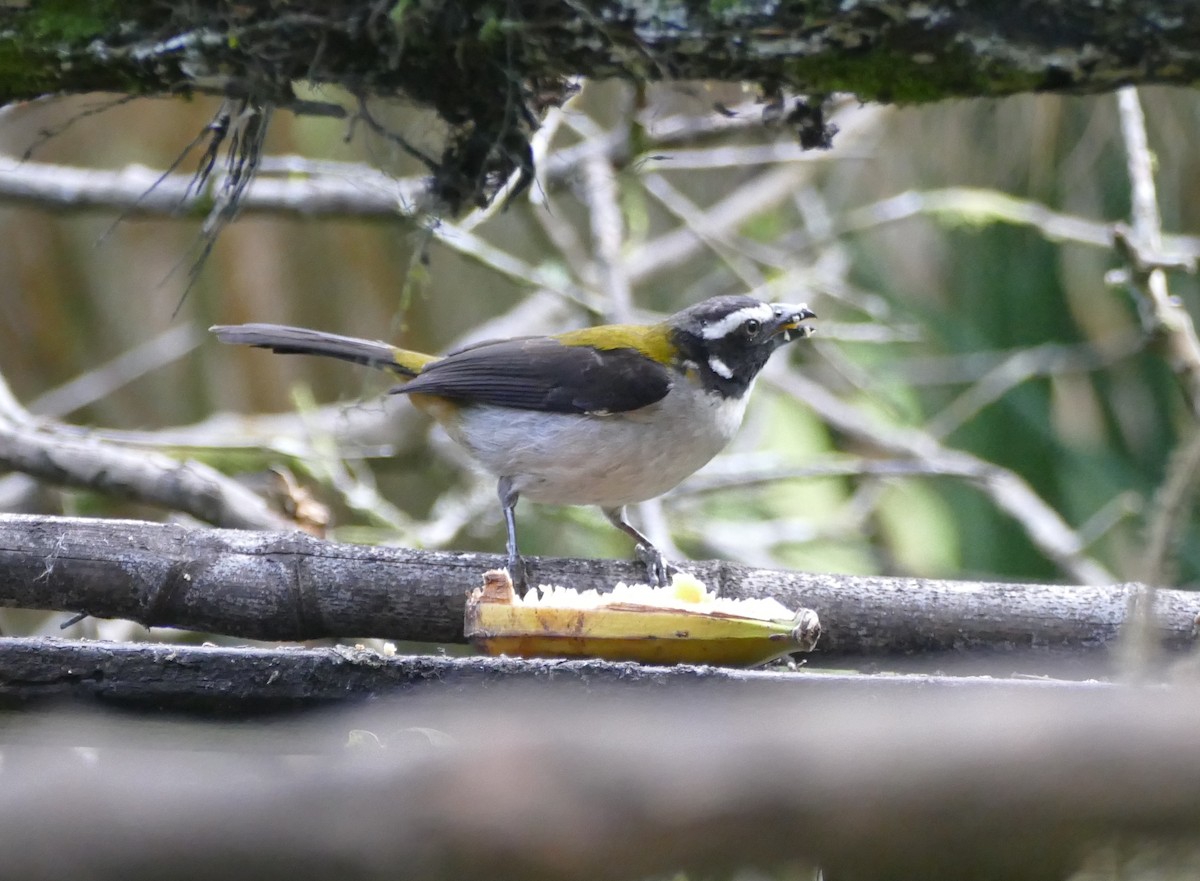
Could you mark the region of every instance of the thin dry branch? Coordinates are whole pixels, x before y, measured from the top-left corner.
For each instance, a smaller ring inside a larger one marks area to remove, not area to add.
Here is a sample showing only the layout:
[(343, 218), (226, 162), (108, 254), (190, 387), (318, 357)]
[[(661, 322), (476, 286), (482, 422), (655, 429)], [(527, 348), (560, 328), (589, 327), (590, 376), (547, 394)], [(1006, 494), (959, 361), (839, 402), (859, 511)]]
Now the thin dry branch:
[[(1107, 249), (1113, 246), (1113, 224), (1055, 211), (1042, 203), (993, 190), (969, 187), (949, 187), (929, 190), (912, 190), (848, 211), (820, 235), (802, 233), (789, 239), (794, 247), (816, 247), (851, 233), (862, 232), (923, 215), (942, 216), (954, 221), (1004, 223), (1032, 227), (1050, 242), (1062, 241)], [(1200, 258), (1200, 237), (1173, 234), (1163, 236), (1161, 257), (1174, 265)]]
[(767, 374), (770, 381), (812, 409), (828, 424), (875, 449), (897, 458), (907, 458), (927, 462), (930, 470), (969, 478), (1000, 509), (1012, 516), (1038, 548), (1067, 574), (1087, 584), (1107, 584), (1115, 580), (1101, 564), (1084, 553), (1085, 544), (1079, 534), (1016, 473), (963, 451), (946, 447), (930, 434), (915, 428), (881, 424), (835, 396), (817, 383), (797, 373), (783, 374), (772, 371)]
[(201, 344), (205, 337), (192, 324), (178, 324), (125, 352), (108, 362), (94, 368), (54, 389), (40, 395), (29, 404), (29, 411), (42, 416), (61, 417), (101, 399), (138, 378), (182, 358)]
[[(215, 170), (199, 188), (190, 174), (165, 172), (135, 164), (119, 169), (86, 168), (8, 157), (0, 157), (0, 201), (63, 212), (92, 211), (115, 212), (126, 218), (175, 217), (205, 218), (216, 194), (225, 187), (225, 172)], [(307, 218), (400, 219), (418, 217), (431, 207), (429, 181), (423, 178), (398, 178), (362, 163), (315, 160), (297, 155), (264, 156), (254, 177), (238, 200), (239, 214), (296, 215)], [(553, 108), (531, 140), (538, 169), (538, 185), (544, 188), (557, 188), (574, 180), (592, 160), (606, 161), (618, 168), (630, 165), (640, 168), (651, 162), (664, 171), (696, 167), (743, 158), (756, 165), (779, 161), (828, 162), (832, 156), (802, 151), (793, 144), (766, 144), (750, 156), (722, 151), (707, 160), (708, 151), (665, 152), (722, 134), (763, 128), (760, 108), (739, 107), (733, 119), (711, 114), (654, 118), (643, 112), (638, 121), (644, 133), (645, 149), (640, 155), (632, 152), (627, 131), (610, 131), (568, 147), (549, 151), (552, 136), (562, 118), (562, 110)], [(498, 200), (486, 210), (475, 210), (459, 224), (470, 231), (497, 212), (503, 200)]]
[(1182, 386), (1194, 417), (1200, 419), (1200, 342), (1190, 315), (1179, 300), (1170, 296), (1163, 262), (1169, 260), (1164, 253), (1161, 223), (1153, 171), (1154, 159), (1149, 148), (1141, 104), (1135, 87), (1127, 86), (1118, 91), (1117, 98), (1132, 194), (1132, 232), (1118, 229), (1116, 244), (1130, 260), (1129, 278), (1147, 329), (1161, 340), (1168, 359)]
[(1106, 345), (1072, 346), (1049, 344), (1015, 350), (926, 422), (925, 429), (933, 437), (944, 439), (960, 427), (966, 424), (988, 405), (997, 401), (1014, 388), (1035, 377), (1067, 372), (1099, 370), (1136, 354), (1144, 349), (1145, 341), (1141, 334), (1129, 334), (1108, 340)]
[[(683, 265), (707, 248), (709, 239), (730, 235), (752, 217), (772, 209), (788, 199), (817, 174), (817, 166), (793, 163), (765, 169), (728, 195), (679, 226), (646, 242), (626, 255), (626, 271), (633, 284), (643, 284), (656, 275)], [(842, 106), (831, 116), (832, 122), (839, 127), (838, 149), (868, 151), (883, 133), (892, 113), (888, 108)], [(775, 249), (769, 262), (789, 266), (798, 261), (785, 250)], [(670, 169), (660, 167), (654, 170), (666, 174)], [(778, 254), (788, 254), (786, 259), (778, 260)], [(753, 243), (743, 242), (744, 247), (753, 248)], [(698, 235), (696, 229), (705, 231), (705, 237)]]
[[(0, 605), (79, 612), (163, 626), (274, 640), (369, 636), (426, 642), (461, 642), (465, 595), (481, 583), (483, 571), (504, 565), (500, 555), (422, 551), (323, 542), (304, 535), (224, 531), (139, 522), (11, 515), (0, 517)], [(1102, 670), (1141, 588), (1131, 584), (1102, 587), (974, 583), (761, 570), (710, 560), (685, 567), (726, 597), (775, 597), (790, 607), (817, 610), (825, 632), (810, 663), (845, 663), (850, 658), (874, 658), (898, 665), (915, 655), (935, 655), (934, 664), (973, 659), (1000, 669), (1040, 669), (1073, 659), (1093, 673)], [(628, 561), (530, 558), (531, 581), (603, 590), (644, 576), (642, 568)], [(1177, 652), (1194, 646), (1200, 594), (1163, 590), (1157, 592), (1153, 623), (1156, 638), (1166, 650)]]
[[(201, 189), (193, 187), (191, 174), (168, 174), (136, 164), (117, 170), (91, 169), (8, 158), (0, 169), (0, 200), (58, 211), (104, 210), (118, 212), (124, 217), (205, 216), (216, 192), (224, 186), (224, 174), (213, 174)], [(312, 164), (282, 157), (267, 168), (283, 167), (282, 176), (259, 172), (239, 200), (240, 213), (298, 214), (307, 217), (320, 216), (374, 218), (397, 218), (411, 213), (425, 201), (427, 186), (418, 179), (397, 179), (363, 165), (328, 163)]]
[(39, 423), (22, 408), (0, 376), (0, 467), (24, 473), (51, 484), (88, 489), (188, 513), (206, 522), (234, 528), (291, 529), (295, 525), (270, 509), (259, 496), (212, 468), (193, 460), (181, 460), (159, 453), (124, 449), (94, 438), (73, 436), (49, 422)]
[(1181, 527), (1192, 506), (1200, 473), (1200, 431), (1194, 430), (1192, 436), (1176, 449), (1168, 463), (1166, 476), (1156, 495), (1146, 533), (1146, 545), (1139, 575), (1156, 584), (1173, 582), (1169, 562)]

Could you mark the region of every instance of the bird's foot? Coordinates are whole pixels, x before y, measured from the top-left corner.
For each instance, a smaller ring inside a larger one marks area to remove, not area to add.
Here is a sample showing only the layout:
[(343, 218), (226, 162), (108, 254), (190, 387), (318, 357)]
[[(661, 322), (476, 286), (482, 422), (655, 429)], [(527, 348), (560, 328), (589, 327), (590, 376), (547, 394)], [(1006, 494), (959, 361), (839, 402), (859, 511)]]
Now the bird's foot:
[(517, 596), (524, 597), (528, 591), (528, 575), (525, 562), (521, 556), (514, 556), (509, 558), (507, 566), (507, 570)]
[(635, 552), (637, 559), (646, 566), (648, 582), (652, 587), (662, 587), (669, 584), (673, 575), (680, 571), (679, 568), (667, 562), (660, 551), (652, 545), (640, 543), (636, 546)]

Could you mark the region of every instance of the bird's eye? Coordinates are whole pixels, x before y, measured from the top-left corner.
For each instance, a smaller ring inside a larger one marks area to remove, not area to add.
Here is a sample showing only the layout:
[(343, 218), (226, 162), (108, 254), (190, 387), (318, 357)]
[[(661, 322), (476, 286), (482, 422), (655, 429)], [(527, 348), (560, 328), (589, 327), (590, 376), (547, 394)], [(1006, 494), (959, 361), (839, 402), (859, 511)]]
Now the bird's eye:
[(756, 335), (761, 328), (761, 323), (758, 319), (750, 318), (745, 322), (744, 327), (747, 334), (751, 336)]

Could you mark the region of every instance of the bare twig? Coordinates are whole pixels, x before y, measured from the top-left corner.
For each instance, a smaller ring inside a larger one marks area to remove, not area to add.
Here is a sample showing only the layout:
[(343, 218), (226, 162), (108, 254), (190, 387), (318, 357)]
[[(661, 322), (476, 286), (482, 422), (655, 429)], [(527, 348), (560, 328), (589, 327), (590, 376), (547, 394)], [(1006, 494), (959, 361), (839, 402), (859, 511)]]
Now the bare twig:
[(1181, 303), (1170, 295), (1162, 262), (1163, 240), (1153, 173), (1154, 160), (1148, 145), (1144, 118), (1136, 87), (1126, 86), (1118, 91), (1118, 105), (1132, 191), (1132, 235), (1119, 230), (1115, 241), (1131, 260), (1130, 279), (1138, 300), (1144, 323), (1150, 331), (1162, 339), (1170, 363), (1185, 391), (1193, 416), (1200, 419), (1200, 343), (1190, 316)]
[[(7, 159), (0, 168), (0, 200), (62, 211), (101, 210), (119, 212), (126, 217), (205, 216), (215, 193), (225, 187), (224, 174), (214, 173), (200, 190), (189, 191), (191, 176), (181, 173), (164, 176), (158, 171), (136, 165), (113, 171)], [(397, 217), (405, 213), (405, 207), (423, 204), (426, 184), (416, 179), (393, 179), (369, 167), (346, 164), (312, 167), (292, 161), (284, 166), (293, 170), (278, 178), (266, 173), (257, 175), (240, 198), (241, 214), (272, 213), (310, 216)]]
[[(865, 231), (923, 215), (942, 215), (952, 220), (995, 223), (999, 222), (1031, 227), (1037, 230), (1049, 241), (1065, 241), (1107, 249), (1112, 247), (1112, 224), (1054, 211), (1041, 203), (993, 190), (963, 187), (953, 187), (933, 190), (911, 190), (846, 212), (828, 232), (831, 237)], [(1172, 250), (1200, 254), (1200, 239), (1179, 236), (1172, 239)], [(802, 237), (802, 244), (819, 244), (821, 240)]]
[(1010, 514), (1022, 527), (1033, 543), (1065, 572), (1086, 584), (1111, 583), (1114, 578), (1102, 565), (1085, 555), (1083, 539), (1017, 474), (965, 452), (944, 447), (936, 438), (917, 429), (880, 425), (838, 398), (817, 383), (799, 374), (784, 374), (769, 370), (767, 379), (811, 408), (828, 423), (858, 440), (893, 456), (922, 459), (941, 469), (954, 470), (970, 478), (1001, 509)]
[(753, 488), (757, 485), (773, 485), (781, 481), (860, 476), (883, 477), (945, 476), (974, 478), (979, 476), (978, 468), (966, 468), (962, 462), (951, 462), (911, 457), (879, 459), (851, 456), (808, 457), (803, 465), (785, 464), (777, 454), (727, 454), (718, 458), (669, 494), (666, 498), (673, 499), (716, 492)]
[[(1200, 421), (1200, 343), (1188, 311), (1169, 293), (1164, 262), (1161, 222), (1153, 172), (1154, 159), (1150, 151), (1141, 104), (1136, 88), (1128, 85), (1118, 91), (1117, 101), (1132, 193), (1132, 231), (1120, 227), (1115, 230), (1114, 243), (1128, 262), (1128, 280), (1136, 298), (1144, 326), (1163, 345), (1169, 364), (1180, 382), (1193, 418)], [(1187, 501), (1195, 492), (1194, 470), (1200, 458), (1200, 441), (1194, 440), (1181, 451), (1177, 451), (1167, 480), (1157, 498), (1141, 571), (1161, 576), (1180, 519), (1188, 509)], [(1121, 651), (1128, 673), (1139, 676), (1155, 659), (1156, 647), (1150, 633), (1159, 598), (1155, 583), (1149, 584), (1144, 594), (1131, 603), (1130, 623)]]
[(1071, 344), (1048, 343), (1036, 346), (972, 351), (941, 355), (922, 354), (896, 361), (889, 369), (907, 383), (920, 386), (954, 385), (984, 381), (996, 371), (1012, 370), (1004, 366), (1013, 360), (1024, 361), (1034, 376), (1045, 376), (1063, 372), (1088, 372), (1109, 366), (1145, 346), (1144, 334), (1137, 330), (1129, 330), (1100, 341)]
[(594, 286), (603, 293), (607, 301), (606, 318), (617, 323), (628, 323), (634, 320), (631, 285), (623, 263), (623, 246), (625, 242), (625, 225), (622, 213), (615, 170), (605, 157), (594, 157), (585, 163), (586, 192), (591, 226), (593, 258), (591, 272)]
[[(793, 163), (765, 171), (723, 199), (712, 205), (693, 222), (713, 234), (722, 231), (734, 230), (748, 219), (788, 199), (798, 187), (815, 173), (816, 166)], [(654, 275), (685, 263), (707, 246), (688, 226), (681, 226), (642, 245), (627, 257), (627, 270), (633, 283), (640, 283)], [(834, 120), (840, 128), (839, 148), (862, 147), (878, 135), (887, 119), (889, 110), (874, 108), (844, 109), (835, 115)]]
[(1200, 431), (1195, 431), (1190, 439), (1174, 452), (1168, 464), (1166, 478), (1156, 494), (1153, 506), (1148, 515), (1146, 545), (1139, 578), (1150, 584), (1158, 585), (1171, 583), (1175, 580), (1168, 571), (1167, 562), (1179, 531), (1194, 497), (1200, 473)]
[(100, 366), (34, 399), (29, 405), (30, 412), (45, 416), (63, 416), (102, 398), (140, 377), (177, 360), (197, 348), (205, 338), (191, 324), (180, 324), (167, 330)]
[(658, 174), (646, 174), (641, 177), (641, 185), (679, 220), (682, 228), (688, 229), (723, 261), (748, 289), (755, 291), (764, 285), (763, 275), (753, 261), (748, 259), (733, 240), (726, 222), (723, 217), (708, 214), (669, 183), (665, 176)]
[(641, 283), (659, 273), (671, 270), (694, 258), (696, 254), (707, 247), (705, 240), (696, 235), (691, 226), (699, 226), (713, 236), (723, 230), (733, 230), (750, 218), (786, 200), (792, 190), (813, 172), (810, 166), (793, 164), (767, 170), (716, 203), (694, 219), (692, 225), (682, 225), (645, 243), (627, 256), (626, 269), (633, 283)]
[(972, 418), (986, 406), (998, 400), (1015, 387), (1035, 377), (1071, 371), (1090, 371), (1109, 366), (1144, 350), (1145, 341), (1142, 335), (1127, 334), (1102, 346), (1094, 345), (1083, 347), (1049, 344), (1014, 351), (926, 423), (925, 430), (937, 438), (945, 438)]
[(206, 465), (193, 461), (181, 461), (162, 454), (123, 449), (92, 438), (67, 437), (49, 424), (36, 424), (14, 399), (5, 381), (0, 379), (0, 465), (50, 483), (94, 490), (187, 513), (212, 524), (233, 527), (288, 530), (295, 527), (287, 519), (274, 512), (255, 494)]
[(435, 238), (444, 245), (512, 280), (540, 289), (552, 292), (594, 314), (602, 314), (604, 305), (595, 293), (542, 266), (535, 266), (490, 243), (475, 233), (448, 222), (438, 222), (433, 225), (432, 232)]
[[(118, 170), (84, 168), (0, 157), (0, 200), (63, 211), (112, 210), (126, 217), (205, 216), (215, 194), (226, 188), (225, 175), (216, 169), (198, 190), (188, 174), (167, 174), (135, 164)], [(364, 164), (313, 160), (295, 156), (263, 157), (259, 171), (239, 199), (240, 214), (298, 214), (304, 216), (391, 218), (420, 215), (431, 203), (428, 178), (397, 179)], [(548, 147), (564, 117), (564, 108), (552, 108), (531, 140), (541, 187), (558, 186), (574, 177), (589, 157), (602, 156), (620, 168), (631, 161), (627, 132), (612, 131), (599, 138), (552, 151)], [(665, 149), (722, 134), (762, 127), (760, 115), (749, 104), (730, 119), (711, 113), (640, 119), (653, 150)], [(461, 222), (469, 230), (492, 217), (504, 202), (499, 197), (492, 208), (475, 211)], [(706, 160), (685, 153), (663, 170), (696, 166)], [(797, 149), (792, 144), (762, 147), (761, 161), (779, 152), (786, 156)], [(827, 161), (827, 153), (814, 157)]]

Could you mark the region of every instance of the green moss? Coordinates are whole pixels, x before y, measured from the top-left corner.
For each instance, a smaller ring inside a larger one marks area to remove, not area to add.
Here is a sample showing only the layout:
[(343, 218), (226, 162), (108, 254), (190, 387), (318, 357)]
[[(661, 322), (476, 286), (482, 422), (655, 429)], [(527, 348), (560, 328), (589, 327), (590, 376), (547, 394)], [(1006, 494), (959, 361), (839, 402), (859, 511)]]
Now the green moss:
[(479, 27), (478, 36), (479, 41), (485, 44), (495, 44), (504, 38), (506, 28), (502, 19), (490, 13)]
[(119, 30), (131, 0), (99, 0), (93, 3), (82, 0), (43, 0), (25, 7), (6, 10), (3, 19), (4, 28), (0, 37), (0, 102), (29, 97), (41, 93), (103, 89), (134, 92), (141, 91), (135, 75), (122, 74), (117, 66), (101, 67), (101, 60), (93, 57), (89, 48), (95, 41)]
[(390, 20), (398, 27), (402, 24), (412, 5), (412, 0), (398, 0), (392, 8), (389, 14)]
[(709, 14), (715, 18), (722, 18), (741, 4), (741, 0), (709, 0)]
[(1033, 75), (1019, 71), (980, 71), (978, 60), (961, 51), (946, 51), (927, 64), (914, 60), (922, 53), (877, 47), (867, 52), (850, 52), (809, 57), (797, 57), (786, 62), (787, 80), (795, 85), (809, 85), (822, 91), (848, 91), (865, 100), (902, 103), (926, 103), (951, 97), (984, 94), (1009, 94), (1034, 88), (1038, 82)]
[(19, 39), (0, 39), (0, 85), (0, 103), (6, 103), (14, 96), (25, 97), (49, 90), (41, 86), (41, 78), (33, 72), (39, 70), (22, 48)]
[(32, 4), (15, 19), (20, 29), (31, 38), (41, 41), (61, 40), (74, 46), (79, 46), (111, 30), (118, 18), (118, 4), (110, 2), (87, 2), (83, 0), (44, 0)]

